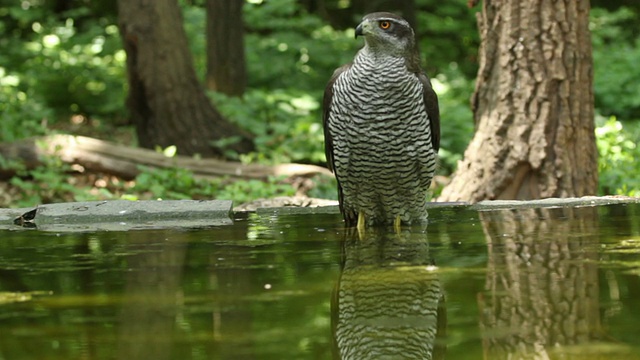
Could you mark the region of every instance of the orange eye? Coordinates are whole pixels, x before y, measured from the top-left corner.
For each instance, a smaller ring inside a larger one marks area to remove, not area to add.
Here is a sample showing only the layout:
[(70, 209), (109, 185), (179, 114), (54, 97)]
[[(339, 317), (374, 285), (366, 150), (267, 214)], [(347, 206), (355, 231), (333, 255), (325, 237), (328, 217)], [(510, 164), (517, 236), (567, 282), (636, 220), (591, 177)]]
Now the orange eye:
[(379, 27), (384, 30), (386, 30), (390, 28), (391, 27), (391, 23), (388, 21), (380, 21), (379, 23)]

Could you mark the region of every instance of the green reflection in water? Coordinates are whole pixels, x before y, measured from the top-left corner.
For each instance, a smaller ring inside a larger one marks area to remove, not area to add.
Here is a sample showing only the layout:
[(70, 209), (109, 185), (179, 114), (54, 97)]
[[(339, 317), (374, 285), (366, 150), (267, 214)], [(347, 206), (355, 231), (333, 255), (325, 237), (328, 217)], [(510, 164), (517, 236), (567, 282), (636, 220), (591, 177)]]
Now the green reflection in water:
[(153, 230), (83, 234), (53, 234), (34, 231), (1, 232), (0, 241), (0, 359), (417, 359), (539, 358), (562, 359), (640, 359), (637, 339), (640, 334), (640, 256), (640, 207), (634, 204), (597, 207), (485, 211), (445, 208), (431, 210), (429, 227), (405, 229), (400, 235), (372, 229), (362, 238), (343, 229), (338, 215), (273, 216), (252, 214), (231, 226), (196, 230)]

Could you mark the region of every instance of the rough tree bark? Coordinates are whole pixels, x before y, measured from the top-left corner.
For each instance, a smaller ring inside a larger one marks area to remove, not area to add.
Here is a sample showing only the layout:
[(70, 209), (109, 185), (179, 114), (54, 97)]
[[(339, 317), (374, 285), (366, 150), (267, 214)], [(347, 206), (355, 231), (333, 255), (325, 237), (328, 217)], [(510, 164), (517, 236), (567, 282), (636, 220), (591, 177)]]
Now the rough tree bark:
[(254, 148), (249, 135), (227, 121), (212, 105), (197, 78), (187, 44), (181, 13), (176, 0), (119, 0), (118, 4), (119, 16), (119, 25), (127, 57), (127, 65), (129, 85), (128, 108), (137, 131), (139, 143), (142, 147), (152, 148), (158, 145), (164, 147), (175, 145), (181, 155), (199, 154), (203, 156), (212, 156), (221, 155), (225, 151), (211, 145), (212, 141), (236, 136), (239, 140), (226, 148), (238, 152), (248, 152)]
[(456, 171), (450, 184), (443, 189), (439, 201), (498, 199), (532, 199), (550, 197), (582, 196), (595, 193), (597, 189), (597, 154), (594, 131), (591, 42), (588, 25), (590, 1), (556, 0), (484, 0), (482, 12), (477, 16), (481, 36), (480, 65), (472, 105), (476, 127), (476, 133)]
[(207, 22), (207, 85), (208, 89), (232, 96), (240, 96), (244, 93), (247, 79), (244, 43), (244, 30), (242, 16), (242, 8), (245, 1), (212, 0), (207, 0), (206, 4)]

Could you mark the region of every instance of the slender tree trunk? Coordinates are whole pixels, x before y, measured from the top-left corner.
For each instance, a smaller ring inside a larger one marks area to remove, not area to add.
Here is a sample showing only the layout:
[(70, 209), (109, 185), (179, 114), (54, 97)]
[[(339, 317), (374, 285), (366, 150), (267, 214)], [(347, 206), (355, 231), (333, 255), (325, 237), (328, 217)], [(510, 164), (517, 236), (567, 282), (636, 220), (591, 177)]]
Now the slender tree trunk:
[[(204, 156), (222, 155), (225, 150), (240, 152), (252, 151), (253, 145), (250, 136), (229, 122), (214, 108), (197, 79), (188, 47), (180, 10), (176, 0), (119, 0), (118, 5), (121, 34), (127, 56), (127, 63), (129, 86), (129, 93), (127, 104), (136, 129), (140, 146), (148, 148), (176, 145), (179, 153), (185, 155), (200, 154)], [(212, 146), (212, 141), (232, 137), (239, 139), (226, 149), (222, 149)]]
[(482, 13), (477, 16), (481, 35), (480, 64), (472, 106), (477, 129), (475, 135), (449, 185), (445, 187), (439, 200), (444, 201), (462, 200), (475, 201), (486, 199), (532, 199), (550, 197), (584, 196), (597, 191), (597, 152), (595, 143), (592, 82), (593, 76), (589, 26), (589, 1), (561, 0), (484, 0)]
[(232, 96), (241, 96), (245, 90), (247, 78), (246, 71), (244, 41), (244, 30), (242, 16), (242, 8), (245, 1), (212, 0), (207, 0), (206, 4), (207, 20), (207, 85), (208, 89)]

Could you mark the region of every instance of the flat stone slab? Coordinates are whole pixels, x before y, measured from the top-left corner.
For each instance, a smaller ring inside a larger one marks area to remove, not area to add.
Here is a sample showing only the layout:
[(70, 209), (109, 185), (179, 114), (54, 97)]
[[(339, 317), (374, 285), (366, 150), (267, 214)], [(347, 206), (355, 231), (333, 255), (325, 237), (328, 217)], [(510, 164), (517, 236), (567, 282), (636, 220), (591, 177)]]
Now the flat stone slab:
[[(0, 230), (15, 230), (23, 228), (34, 228), (45, 231), (62, 232), (122, 231), (155, 228), (198, 228), (233, 224), (232, 200), (179, 200), (145, 201), (112, 200), (100, 201), (48, 204), (26, 209), (0, 209)], [(466, 208), (471, 210), (484, 211), (507, 209), (516, 209), (595, 206), (630, 203), (640, 203), (640, 198), (621, 196), (608, 196), (600, 197), (591, 196), (578, 198), (553, 198), (526, 201), (508, 200), (483, 201), (475, 204), (460, 202), (428, 202), (428, 208)], [(339, 214), (339, 206), (334, 205), (310, 207), (299, 206), (265, 207), (256, 210), (259, 215), (329, 214)]]
[(574, 207), (597, 206), (640, 202), (640, 198), (624, 196), (586, 196), (577, 198), (550, 198), (534, 200), (500, 200), (482, 201), (470, 206), (470, 209), (481, 211), (486, 211), (502, 209), (522, 209), (535, 208)]
[(340, 210), (338, 205), (329, 205), (327, 206), (301, 207), (295, 206), (273, 207), (268, 207), (258, 208), (254, 211), (259, 215), (288, 215), (311, 214), (339, 214)]
[[(255, 209), (256, 213), (260, 215), (288, 215), (311, 214), (339, 214), (340, 212), (339, 205), (337, 205), (337, 201), (331, 201), (332, 203), (336, 203), (336, 205), (327, 205), (303, 207), (297, 206), (269, 207), (264, 207)], [(427, 209), (450, 207), (469, 206), (470, 204), (466, 202), (431, 202), (427, 203)]]
[[(466, 208), (471, 210), (484, 211), (514, 209), (545, 208), (564, 207), (572, 207), (595, 206), (630, 203), (640, 203), (640, 198), (624, 196), (588, 196), (577, 198), (550, 198), (535, 200), (492, 200), (482, 201), (474, 204), (466, 202), (427, 202), (427, 209), (446, 208)], [(259, 215), (281, 215), (324, 214), (339, 213), (339, 207), (336, 205), (332, 206), (306, 207), (291, 206), (279, 207), (266, 207), (255, 209)]]
[(11, 228), (16, 229), (20, 224), (24, 227), (32, 227), (40, 230), (57, 232), (122, 231), (155, 228), (191, 228), (226, 225), (232, 224), (232, 201), (224, 200), (211, 200), (205, 201), (191, 200), (135, 201), (121, 200), (99, 201), (63, 203), (40, 205), (33, 209), (21, 210), (5, 209), (0, 212), (1, 228)]

